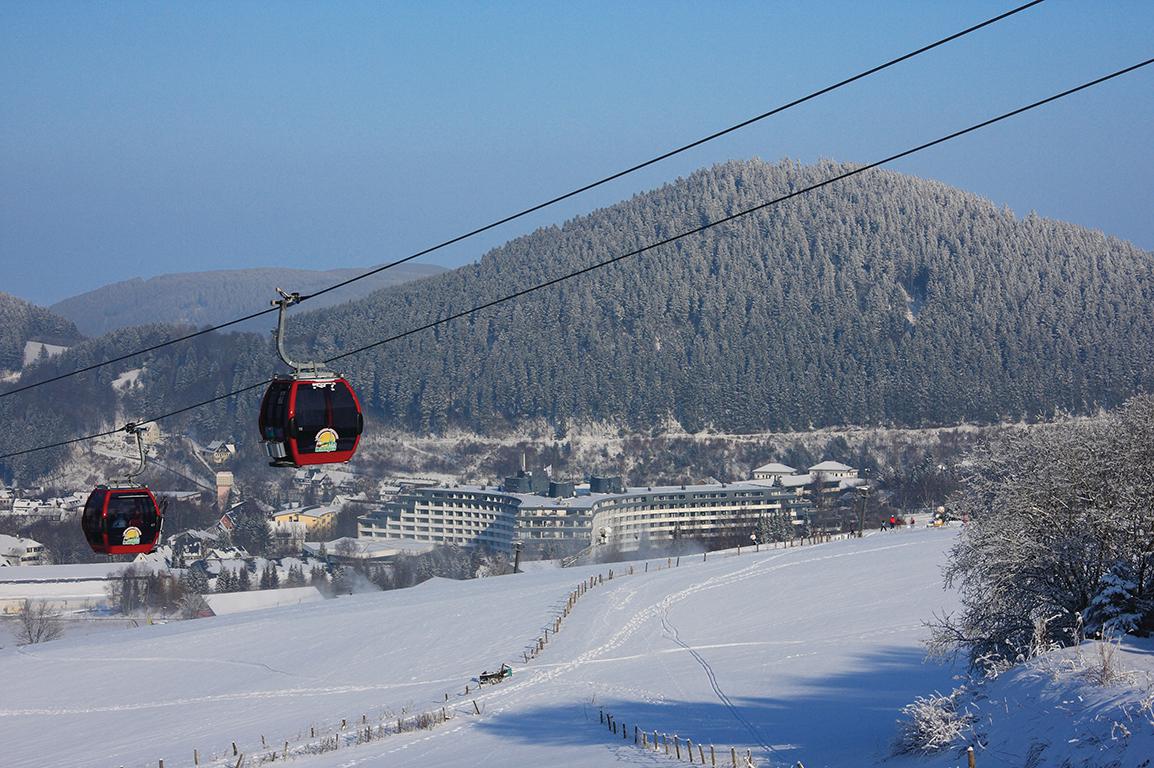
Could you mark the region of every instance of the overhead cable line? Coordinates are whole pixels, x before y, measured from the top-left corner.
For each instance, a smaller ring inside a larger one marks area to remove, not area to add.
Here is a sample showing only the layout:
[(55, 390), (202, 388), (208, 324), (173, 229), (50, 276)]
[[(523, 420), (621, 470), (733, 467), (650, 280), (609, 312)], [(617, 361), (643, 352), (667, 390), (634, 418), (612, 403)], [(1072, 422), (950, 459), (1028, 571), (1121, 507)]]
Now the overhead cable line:
[[(299, 298), (299, 303), (343, 287), (478, 235), (660, 162), (814, 99), (1003, 20), (1041, 3), (1046, 0), (1033, 0), (1024, 4), (905, 54), (743, 121), (567, 192), (399, 259)], [(171, 345), (179, 343), (274, 312), (276, 308), (268, 308), (216, 326), (211, 326), (182, 336), (59, 375), (25, 385), (0, 393), (0, 399), (18, 393), (90, 371)]]
[[(505, 296), (444, 317), (434, 321), (327, 359), (323, 362), (330, 363), (416, 334), (580, 276), (759, 211), (944, 143), (1135, 71), (1154, 64), (1154, 57), (970, 126), (889, 156), (883, 159), (861, 166), (792, 192), (631, 251), (610, 258)], [(159, 421), (267, 385), (266, 380), (142, 421), (141, 424)], [(0, 455), (0, 460), (115, 434), (122, 430), (118, 429)]]

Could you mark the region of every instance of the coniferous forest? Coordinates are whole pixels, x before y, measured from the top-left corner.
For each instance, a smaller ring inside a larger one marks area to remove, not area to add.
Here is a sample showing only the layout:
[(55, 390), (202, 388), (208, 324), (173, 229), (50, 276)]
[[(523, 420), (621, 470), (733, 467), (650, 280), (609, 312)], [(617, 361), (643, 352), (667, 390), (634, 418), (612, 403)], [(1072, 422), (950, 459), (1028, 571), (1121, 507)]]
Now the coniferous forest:
[[(425, 432), (462, 428), (484, 433), (505, 433), (532, 419), (565, 428), (595, 421), (646, 432), (668, 426), (738, 432), (848, 425), (919, 426), (1041, 418), (1113, 407), (1154, 384), (1152, 255), (1099, 232), (1029, 214), (1023, 218), (975, 195), (934, 182), (876, 169), (475, 315), (341, 360), (334, 365), (358, 388), (369, 422)], [(298, 358), (325, 359), (623, 253), (812, 184), (851, 167), (830, 163), (808, 166), (752, 160), (718, 165), (589, 215), (512, 240), (462, 268), (335, 307), (292, 315), (289, 346)], [(111, 423), (113, 410), (146, 418), (261, 381), (282, 368), (265, 334), (212, 335), (0, 402), (0, 416), (21, 434), (70, 436), (61, 430)], [(167, 424), (204, 436), (227, 434), (254, 441), (260, 389), (177, 417)], [(89, 340), (25, 373), (33, 381), (176, 332), (152, 325)], [(110, 384), (122, 370), (143, 367), (138, 385), (114, 394)], [(252, 296), (254, 310), (268, 299)]]

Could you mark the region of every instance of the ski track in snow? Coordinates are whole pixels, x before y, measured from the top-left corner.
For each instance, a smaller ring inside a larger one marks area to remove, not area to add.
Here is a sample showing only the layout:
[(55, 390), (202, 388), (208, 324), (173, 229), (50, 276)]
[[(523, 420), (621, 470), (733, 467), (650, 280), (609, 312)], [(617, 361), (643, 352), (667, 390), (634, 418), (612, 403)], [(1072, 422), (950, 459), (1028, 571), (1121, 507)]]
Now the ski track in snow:
[(0, 717), (71, 715), (107, 712), (121, 712), (234, 701), (305, 697), (316, 697), (387, 690), (445, 683), (457, 683), (459, 678), (455, 678), (399, 683), (364, 685), (353, 685), (322, 688), (311, 687), (260, 691), (249, 691), (165, 700), (161, 701), (90, 707), (64, 708), (0, 709)]
[(677, 627), (670, 622), (668, 616), (668, 609), (660, 616), (664, 634), (691, 654), (704, 671), (715, 695), (737, 721), (743, 725), (753, 738), (755, 742), (770, 752), (775, 752), (774, 748), (768, 744), (762, 735), (752, 723), (740, 713), (718, 682), (716, 675), (712, 667), (705, 657), (696, 649), (688, 645), (680, 639)]

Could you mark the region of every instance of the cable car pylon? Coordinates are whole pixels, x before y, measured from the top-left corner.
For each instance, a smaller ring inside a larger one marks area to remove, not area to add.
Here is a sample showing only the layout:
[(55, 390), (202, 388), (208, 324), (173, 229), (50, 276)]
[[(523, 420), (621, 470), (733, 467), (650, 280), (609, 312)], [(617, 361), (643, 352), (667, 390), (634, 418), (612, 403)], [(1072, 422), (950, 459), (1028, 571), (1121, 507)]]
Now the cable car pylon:
[(355, 453), (363, 428), (363, 415), (356, 394), (344, 378), (326, 369), (325, 363), (293, 361), (285, 350), (286, 324), (286, 309), (302, 299), (298, 292), (289, 293), (277, 288), (281, 298), (271, 301), (272, 305), (279, 308), (276, 335), (276, 346), (279, 357), (293, 372), (289, 375), (274, 374), (262, 400), (259, 419), (259, 430), (272, 466), (291, 467), (348, 462)]

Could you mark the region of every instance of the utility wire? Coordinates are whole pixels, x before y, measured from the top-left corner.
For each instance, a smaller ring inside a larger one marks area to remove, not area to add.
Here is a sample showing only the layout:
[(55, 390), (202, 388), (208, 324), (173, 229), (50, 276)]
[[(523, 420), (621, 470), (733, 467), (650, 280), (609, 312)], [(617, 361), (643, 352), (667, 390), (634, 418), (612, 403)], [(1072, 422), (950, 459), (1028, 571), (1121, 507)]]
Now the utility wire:
[(150, 466), (156, 466), (169, 472), (189, 482), (206, 491), (215, 492), (217, 489), (184, 474), (168, 466), (153, 458), (148, 462)]
[(453, 238), (404, 258), (339, 283), (312, 294), (314, 297), (461, 241), (580, 194), (728, 134), (828, 93), (959, 38), (1018, 13), (1040, 3), (1045, 0), (1033, 0), (1023, 5), (913, 51), (753, 117), (588, 184)]
[[(960, 137), (1153, 64), (1154, 57), (1042, 99), (863, 166), (858, 167), (803, 188), (642, 247), (593, 264), (528, 288), (447, 316), (423, 325), (327, 359), (324, 363), (330, 363), (430, 329), (588, 273), (770, 207)], [(262, 381), (204, 401), (145, 420), (139, 423), (158, 421), (267, 385)], [(114, 434), (123, 430), (119, 429), (0, 455), (0, 460)]]
[[(910, 52), (765, 112), (570, 191), (424, 249), (404, 258), (399, 259), (300, 298), (299, 303), (343, 287), (465, 240), (553, 205), (699, 146), (814, 99), (1003, 20), (1039, 4), (1045, 0), (1032, 0), (1024, 4)], [(0, 399), (50, 383), (93, 370), (265, 315), (277, 310), (270, 308), (219, 325), (213, 326), (148, 347), (46, 379), (28, 384), (0, 393)]]

